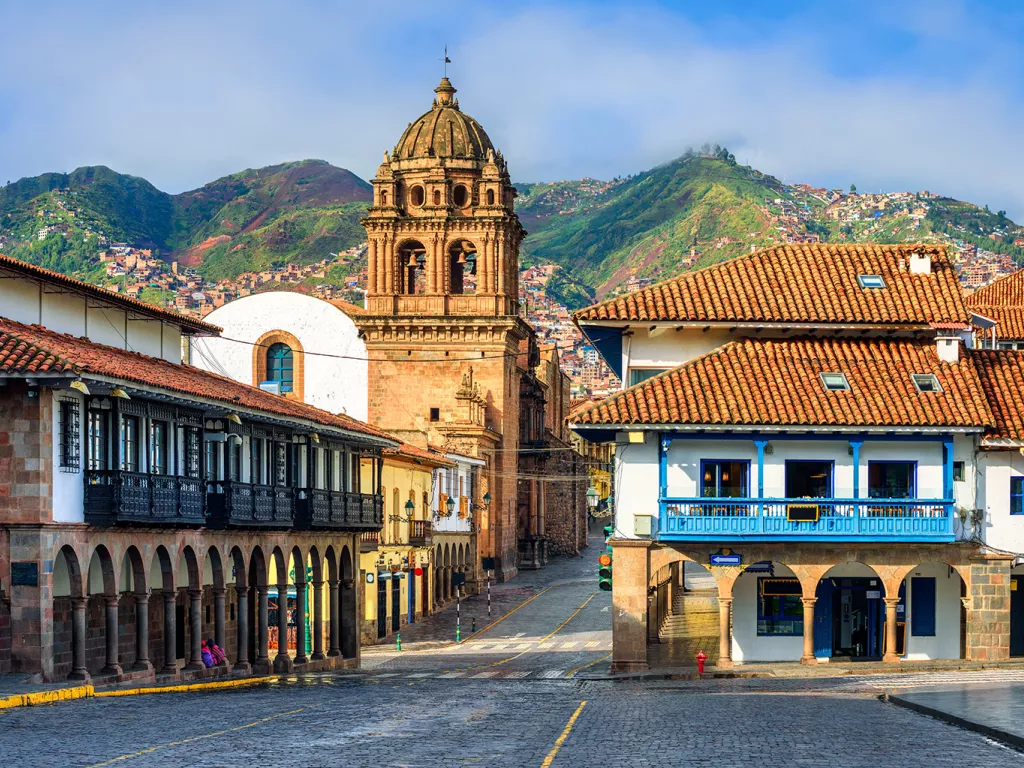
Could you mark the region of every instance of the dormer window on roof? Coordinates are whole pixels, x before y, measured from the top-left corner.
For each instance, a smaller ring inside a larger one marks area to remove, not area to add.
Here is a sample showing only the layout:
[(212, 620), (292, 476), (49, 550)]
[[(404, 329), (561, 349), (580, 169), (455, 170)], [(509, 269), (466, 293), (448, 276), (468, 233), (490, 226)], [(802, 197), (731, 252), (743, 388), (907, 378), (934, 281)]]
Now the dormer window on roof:
[(880, 275), (873, 275), (863, 274), (858, 276), (858, 282), (861, 287), (867, 289), (880, 289), (885, 288), (885, 283), (883, 277)]
[(941, 386), (937, 378), (934, 374), (913, 374), (912, 377), (913, 382), (918, 392), (923, 393), (942, 392)]
[(838, 372), (822, 372), (820, 376), (825, 388), (830, 391), (846, 391), (850, 390), (850, 386), (844, 373)]

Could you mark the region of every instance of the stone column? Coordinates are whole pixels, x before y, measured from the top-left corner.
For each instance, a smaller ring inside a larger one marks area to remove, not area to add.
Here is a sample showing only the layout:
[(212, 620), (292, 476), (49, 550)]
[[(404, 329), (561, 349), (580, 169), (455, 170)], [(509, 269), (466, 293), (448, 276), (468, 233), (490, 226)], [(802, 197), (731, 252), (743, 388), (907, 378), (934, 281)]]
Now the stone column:
[(200, 589), (189, 589), (189, 615), (190, 637), (189, 659), (186, 665), (186, 669), (201, 670), (206, 668), (202, 660), (201, 649), (202, 638), (201, 611), (201, 597), (202, 593)]
[(720, 623), (720, 642), (718, 667), (727, 668), (732, 667), (733, 664), (731, 656), (731, 620), (732, 598), (723, 598), (719, 597)]
[(123, 671), (119, 663), (118, 630), (118, 595), (105, 595), (105, 611), (106, 625), (105, 629), (106, 649), (106, 661), (102, 670), (104, 674), (109, 674), (121, 676)]
[(161, 671), (165, 674), (173, 674), (177, 673), (176, 642), (176, 629), (175, 592), (173, 589), (163, 591), (164, 609), (164, 665)]
[(288, 653), (288, 624), (287, 595), (288, 587), (287, 582), (279, 582), (278, 587), (278, 651), (275, 657), (273, 667), (275, 672), (286, 673), (293, 671), (293, 665)]
[(153, 666), (149, 658), (149, 593), (135, 593), (136, 617), (136, 657), (132, 668), (140, 670), (152, 670)]
[(72, 602), (73, 609), (72, 620), (72, 669), (68, 679), (79, 680), (89, 680), (89, 675), (86, 665), (86, 646), (85, 642), (87, 624), (86, 615), (87, 597), (73, 597)]
[(384, 293), (393, 294), (395, 290), (395, 263), (397, 259), (397, 254), (394, 248), (394, 243), (389, 237), (385, 242), (383, 256), (384, 284)]
[(248, 656), (249, 652), (249, 639), (248, 586), (236, 586), (237, 606), (237, 618), (236, 629), (237, 641), (236, 660), (234, 664), (235, 669), (247, 672), (252, 671)]
[(1009, 659), (1010, 625), (1010, 593), (1012, 557), (1002, 554), (991, 554), (971, 559), (969, 592), (970, 600), (967, 613), (966, 651), (968, 659), (974, 661), (1001, 661)]
[(336, 579), (329, 579), (329, 648), (327, 654), (328, 657), (335, 657), (341, 655), (340, 646), (340, 629), (339, 625), (340, 613), (339, 584)]
[(305, 633), (306, 615), (306, 586), (305, 582), (296, 582), (296, 656), (294, 660), (294, 664), (304, 664), (308, 662)]
[(360, 662), (359, 596), (356, 586), (356, 582), (352, 579), (346, 579), (341, 584), (341, 593), (339, 601), (341, 607), (339, 613), (345, 616), (345, 620), (341, 629), (341, 649), (343, 657), (355, 659), (357, 668)]
[(898, 663), (901, 657), (896, 653), (897, 643), (897, 608), (899, 601), (899, 597), (884, 597), (886, 611), (885, 640), (883, 662), (890, 663)]
[(613, 548), (615, 568), (615, 578), (613, 582), (613, 612), (612, 625), (613, 635), (612, 670), (613, 674), (644, 671), (648, 670), (647, 653), (647, 586), (649, 579), (648, 549), (651, 541), (627, 539), (619, 540), (613, 539), (609, 541)]
[(311, 660), (317, 661), (325, 659), (323, 649), (323, 628), (322, 605), (322, 593), (323, 581), (318, 581), (314, 580), (312, 583), (313, 595), (313, 646)]
[(800, 660), (801, 664), (812, 665), (818, 663), (814, 654), (814, 632), (815, 610), (816, 598), (802, 598), (803, 608), (803, 654)]
[(225, 602), (226, 596), (226, 587), (216, 587), (213, 589), (214, 603), (214, 641), (216, 645), (226, 652)]
[(269, 657), (268, 645), (269, 635), (269, 626), (268, 591), (266, 586), (257, 586), (258, 615), (257, 620), (257, 657), (255, 661), (255, 669), (262, 673), (268, 673), (271, 667)]
[(378, 272), (376, 261), (377, 256), (376, 241), (371, 237), (368, 242), (367, 275), (367, 292), (378, 293), (376, 282)]

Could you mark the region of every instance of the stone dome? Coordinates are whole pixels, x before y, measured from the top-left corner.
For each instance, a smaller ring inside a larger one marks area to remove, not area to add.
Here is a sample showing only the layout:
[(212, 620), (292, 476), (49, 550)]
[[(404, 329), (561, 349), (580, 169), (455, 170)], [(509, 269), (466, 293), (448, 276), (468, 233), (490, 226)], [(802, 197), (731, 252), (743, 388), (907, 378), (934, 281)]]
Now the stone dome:
[(456, 91), (446, 76), (435, 90), (437, 96), (431, 109), (409, 125), (395, 147), (393, 158), (400, 160), (415, 158), (449, 158), (485, 160), (494, 149), (492, 143), (480, 124), (460, 110), (457, 99), (453, 98)]

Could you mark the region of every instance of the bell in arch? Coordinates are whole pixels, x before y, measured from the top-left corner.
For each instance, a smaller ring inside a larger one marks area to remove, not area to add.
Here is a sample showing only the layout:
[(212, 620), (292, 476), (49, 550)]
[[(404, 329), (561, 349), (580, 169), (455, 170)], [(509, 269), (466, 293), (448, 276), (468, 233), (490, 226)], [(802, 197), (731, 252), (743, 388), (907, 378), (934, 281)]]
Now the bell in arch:
[(458, 264), (464, 264), (468, 263), (466, 252), (463, 249), (459, 254), (457, 261)]

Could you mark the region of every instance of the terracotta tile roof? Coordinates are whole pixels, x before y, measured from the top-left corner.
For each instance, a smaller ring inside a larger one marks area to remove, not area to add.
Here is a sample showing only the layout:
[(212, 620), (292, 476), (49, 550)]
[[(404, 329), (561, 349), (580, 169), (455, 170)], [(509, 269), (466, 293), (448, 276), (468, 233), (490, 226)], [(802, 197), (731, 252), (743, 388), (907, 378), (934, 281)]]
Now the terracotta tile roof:
[(428, 461), (439, 466), (452, 467), (456, 466), (456, 463), (430, 450), (423, 449), (408, 443), (402, 442), (397, 449), (387, 449), (383, 452), (385, 456), (400, 456), (423, 461)]
[[(575, 415), (574, 424), (633, 424), (875, 426), (935, 426), (982, 427), (994, 422), (971, 359), (964, 354), (956, 364), (940, 362), (933, 342), (803, 338), (788, 340), (738, 340), (606, 399)], [(936, 393), (918, 393), (910, 374), (935, 373), (943, 391)], [(851, 390), (835, 392), (826, 390), (819, 375), (823, 372), (844, 372)]]
[(974, 363), (994, 418), (994, 426), (987, 432), (990, 437), (1018, 440), (1024, 440), (1024, 398), (1021, 393), (1024, 388), (1024, 353), (1011, 350), (972, 350), (968, 353)]
[(0, 316), (0, 374), (41, 374), (50, 373), (100, 376), (123, 382), (133, 382), (166, 391), (209, 400), (287, 418), (301, 419), (325, 426), (392, 440), (391, 436), (349, 416), (330, 413), (305, 404), (281, 397), (198, 368), (95, 343), (85, 339), (58, 333), (38, 325), (26, 325)]
[(47, 269), (5, 255), (0, 253), (0, 270), (13, 271), (25, 276), (51, 283), (56, 283), (71, 289), (77, 293), (115, 304), (137, 313), (151, 316), (180, 326), (184, 329), (207, 334), (219, 334), (223, 329), (195, 318), (167, 310), (130, 297), (124, 296)]
[(998, 340), (1024, 340), (1024, 303), (1020, 306), (971, 305), (970, 310), (989, 319), (996, 321), (996, 335)]
[(1024, 307), (1024, 270), (1019, 270), (994, 281), (988, 285), (978, 289), (967, 295), (966, 302), (969, 307), (1013, 306)]
[[(748, 254), (710, 267), (683, 274), (668, 281), (585, 308), (573, 315), (577, 322), (626, 321), (826, 323), (926, 325), (932, 322), (969, 322), (969, 317), (957, 276), (941, 245), (785, 244)], [(909, 257), (914, 251), (931, 255), (931, 274), (912, 274), (908, 270)], [(857, 276), (882, 275), (886, 288), (868, 290), (859, 286)]]
[(335, 299), (328, 302), (349, 316), (366, 314), (365, 308), (359, 306), (343, 300)]

